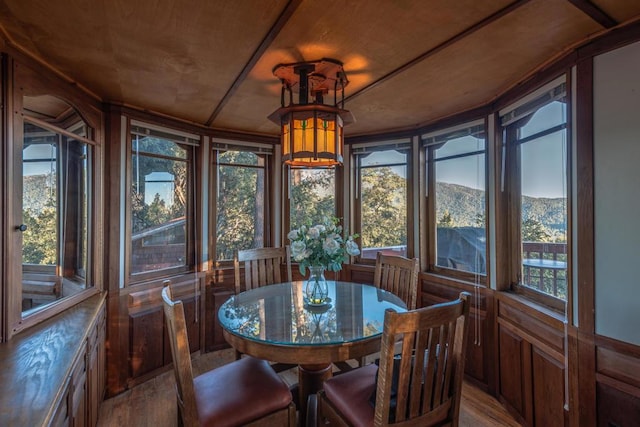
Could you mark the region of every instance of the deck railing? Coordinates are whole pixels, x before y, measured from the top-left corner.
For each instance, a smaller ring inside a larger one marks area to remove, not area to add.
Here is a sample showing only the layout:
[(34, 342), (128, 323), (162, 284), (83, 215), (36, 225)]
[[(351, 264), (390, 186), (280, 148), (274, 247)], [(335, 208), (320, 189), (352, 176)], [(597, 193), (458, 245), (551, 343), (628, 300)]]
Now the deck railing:
[(559, 298), (566, 300), (567, 296), (567, 256), (566, 243), (523, 242), (522, 259), (522, 263), (523, 276), (522, 281), (524, 285)]

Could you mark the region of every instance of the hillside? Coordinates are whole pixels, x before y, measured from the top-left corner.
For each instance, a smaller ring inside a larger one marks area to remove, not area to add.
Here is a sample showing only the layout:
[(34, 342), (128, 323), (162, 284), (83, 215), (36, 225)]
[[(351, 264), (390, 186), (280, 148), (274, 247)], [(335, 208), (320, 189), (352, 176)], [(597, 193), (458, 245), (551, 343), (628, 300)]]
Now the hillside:
[[(485, 205), (484, 192), (479, 190), (455, 184), (445, 183), (437, 183), (437, 194), (439, 195), (437, 216), (439, 220), (448, 210), (456, 226), (476, 226), (477, 214), (483, 214)], [(523, 201), (524, 218), (532, 218), (536, 219), (549, 228), (566, 230), (566, 224), (563, 216), (566, 209), (566, 201), (561, 198), (536, 198), (524, 196)]]

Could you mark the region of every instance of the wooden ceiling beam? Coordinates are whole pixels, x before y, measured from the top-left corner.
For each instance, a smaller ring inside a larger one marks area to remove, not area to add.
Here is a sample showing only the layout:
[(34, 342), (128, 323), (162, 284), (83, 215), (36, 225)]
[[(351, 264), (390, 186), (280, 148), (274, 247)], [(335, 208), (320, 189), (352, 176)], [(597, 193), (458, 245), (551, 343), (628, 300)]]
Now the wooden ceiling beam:
[(284, 27), (303, 0), (290, 0), (274, 24), (270, 29), (260, 44), (256, 49), (246, 64), (224, 96), (216, 107), (207, 121), (204, 125), (210, 127), (213, 122), (225, 105), (234, 94), (272, 42)]
[(359, 90), (350, 95), (345, 98), (345, 102), (352, 100), (392, 78), (457, 42), (467, 37), (495, 21), (519, 8), (531, 0), (517, 0), (500, 10), (456, 35), (408, 62), (404, 64)]
[(608, 15), (597, 6), (588, 0), (567, 0), (572, 4), (581, 11), (587, 15), (592, 19), (604, 27), (608, 29), (614, 27), (619, 24), (619, 23)]

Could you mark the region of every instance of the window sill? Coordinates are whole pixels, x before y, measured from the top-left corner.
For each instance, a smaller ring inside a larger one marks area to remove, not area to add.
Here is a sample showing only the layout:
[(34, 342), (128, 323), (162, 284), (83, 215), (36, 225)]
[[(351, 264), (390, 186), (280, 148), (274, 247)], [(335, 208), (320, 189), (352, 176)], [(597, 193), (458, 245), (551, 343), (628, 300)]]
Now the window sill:
[(556, 310), (523, 295), (512, 291), (499, 291), (495, 293), (497, 301), (502, 301), (512, 306), (515, 306), (525, 313), (535, 316), (541, 314), (551, 319), (555, 322), (559, 322), (563, 324), (566, 322), (566, 316), (563, 312)]
[(429, 280), (441, 283), (455, 283), (463, 285), (475, 286), (478, 285), (482, 288), (486, 288), (484, 277), (478, 284), (473, 279), (465, 277), (459, 277), (452, 275), (447, 275), (440, 272), (432, 271), (419, 273), (419, 276), (427, 277)]

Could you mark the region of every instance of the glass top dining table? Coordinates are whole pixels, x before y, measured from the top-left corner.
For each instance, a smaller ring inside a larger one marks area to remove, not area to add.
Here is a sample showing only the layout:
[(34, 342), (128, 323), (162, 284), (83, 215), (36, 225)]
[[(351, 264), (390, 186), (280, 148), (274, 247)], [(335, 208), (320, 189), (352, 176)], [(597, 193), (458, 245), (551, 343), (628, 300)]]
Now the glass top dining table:
[(391, 309), (400, 312), (406, 311), (406, 306), (400, 298), (393, 294), (370, 285), (338, 281), (328, 281), (329, 299), (324, 305), (310, 305), (305, 302), (304, 280), (264, 286), (232, 296), (219, 308), (218, 315), (225, 339), (237, 350), (245, 354), (275, 362), (298, 364), (299, 400), (304, 407), (308, 395), (320, 389), (324, 381), (331, 376), (331, 363), (355, 359), (380, 351), (385, 311)]

